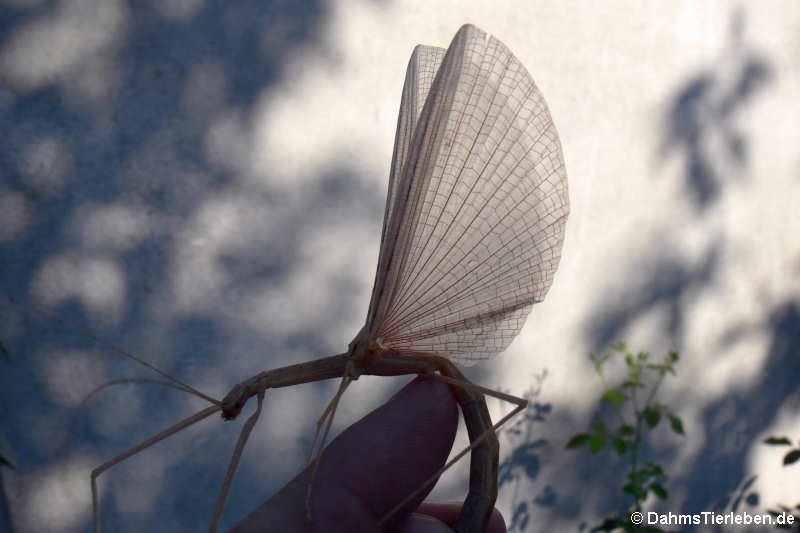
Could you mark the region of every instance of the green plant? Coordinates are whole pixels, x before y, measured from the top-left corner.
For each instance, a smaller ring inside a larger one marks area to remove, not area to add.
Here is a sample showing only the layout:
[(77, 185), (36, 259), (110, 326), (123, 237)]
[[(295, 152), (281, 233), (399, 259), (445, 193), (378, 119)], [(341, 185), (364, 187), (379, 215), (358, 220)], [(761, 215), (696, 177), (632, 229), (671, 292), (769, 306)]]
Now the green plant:
[[(768, 513), (777, 518), (780, 515), (792, 515), (794, 526), (787, 524), (777, 524), (775, 527), (779, 529), (789, 530), (795, 527), (800, 531), (800, 513), (796, 514), (794, 513), (800, 510), (800, 502), (792, 508), (784, 505), (777, 505), (781, 510), (772, 509), (768, 509)], [(790, 449), (783, 457), (783, 466), (788, 466), (800, 461), (800, 441), (798, 441), (796, 446)], [(784, 436), (780, 437), (770, 436), (764, 440), (764, 444), (775, 446), (792, 446), (792, 441), (788, 438)]]
[[(586, 446), (595, 455), (607, 447), (612, 448), (619, 457), (627, 457), (630, 466), (622, 491), (634, 498), (634, 503), (625, 518), (609, 517), (591, 531), (662, 531), (662, 529), (633, 524), (630, 520), (630, 512), (641, 511), (641, 506), (650, 492), (663, 501), (669, 497), (664, 484), (668, 477), (663, 467), (655, 462), (643, 460), (642, 450), (650, 434), (662, 420), (667, 419), (673, 432), (684, 435), (682, 420), (667, 406), (656, 401), (656, 395), (667, 373), (676, 375), (674, 367), (680, 357), (676, 351), (670, 351), (660, 363), (651, 362), (650, 353), (641, 351), (635, 355), (629, 351), (625, 343), (621, 342), (613, 347), (613, 351), (600, 356), (590, 355), (593, 366), (604, 384), (604, 392), (600, 400), (613, 406), (616, 417), (613, 424), (597, 420), (593, 423), (591, 432), (575, 434), (565, 446), (571, 450)], [(623, 356), (627, 369), (627, 374), (620, 384), (612, 387), (603, 372), (604, 366), (616, 356)]]

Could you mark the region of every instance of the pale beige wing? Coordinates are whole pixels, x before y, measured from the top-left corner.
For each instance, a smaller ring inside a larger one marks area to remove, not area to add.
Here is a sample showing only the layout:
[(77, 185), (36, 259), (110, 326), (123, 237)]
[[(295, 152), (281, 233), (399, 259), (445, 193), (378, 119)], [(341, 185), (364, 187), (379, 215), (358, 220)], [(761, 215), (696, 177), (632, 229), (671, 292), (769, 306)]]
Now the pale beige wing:
[[(402, 168), (407, 160), (413, 134), (435, 76), (446, 52), (444, 48), (422, 45), (417, 45), (412, 53), (406, 72), (397, 124), (395, 142), (391, 166), (388, 190), (383, 223), (379, 261), (379, 265), (385, 262), (388, 251), (394, 248), (393, 242), (387, 242), (387, 234), (388, 221), (392, 219), (398, 189), (405, 190), (407, 185), (401, 181), (411, 179), (411, 175), (403, 175)], [(386, 270), (378, 267), (368, 314), (368, 325), (371, 321), (378, 299), (374, 293), (377, 288), (384, 286)]]
[(416, 124), (402, 114), (411, 110), (402, 106), (398, 127), (405, 143), (411, 130), (405, 163), (400, 164), (396, 145), (393, 172), (398, 172), (390, 185), (378, 270), (366, 328), (370, 336), (394, 351), (437, 354), (465, 365), (491, 357), (505, 349), (521, 328), (533, 304), (542, 300), (550, 287), (559, 262), (568, 210), (567, 180), (558, 136), (543, 98), (527, 71), (505, 45), (472, 25), (465, 25), (457, 32), (439, 68)]

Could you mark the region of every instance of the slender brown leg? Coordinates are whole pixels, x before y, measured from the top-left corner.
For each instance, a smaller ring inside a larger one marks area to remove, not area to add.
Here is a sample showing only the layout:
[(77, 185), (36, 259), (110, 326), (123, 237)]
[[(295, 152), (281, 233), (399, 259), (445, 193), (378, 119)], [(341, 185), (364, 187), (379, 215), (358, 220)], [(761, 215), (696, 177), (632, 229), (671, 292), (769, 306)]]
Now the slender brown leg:
[[(527, 406), (527, 400), (481, 387), (470, 382), (450, 361), (437, 358), (435, 361), (440, 374), (433, 376), (454, 386), (454, 392), (463, 414), (470, 439), (470, 445), (454, 457), (415, 491), (397, 505), (381, 519), (380, 524), (384, 523), (418, 493), (436, 481), (440, 475), (471, 450), (471, 457), (469, 490), (460, 514), (452, 528), (458, 533), (483, 533), (493, 510), (497, 495), (497, 486), (499, 443), (495, 431)], [(503, 417), (497, 424), (493, 425), (485, 402), (484, 393), (515, 404), (515, 409)]]
[[(356, 358), (347, 353), (264, 372), (238, 385), (220, 402), (176, 380), (122, 349), (99, 338), (91, 333), (50, 314), (23, 304), (12, 297), (6, 296), (9, 300), (50, 318), (136, 361), (175, 382), (177, 387), (204, 398), (215, 405), (187, 418), (174, 426), (139, 444), (93, 470), (91, 476), (91, 483), (95, 532), (100, 533), (99, 508), (96, 480), (106, 470), (157, 442), (221, 410), (225, 419), (235, 418), (249, 397), (259, 395), (259, 405), (256, 413), (246, 422), (239, 439), (215, 514), (214, 523), (221, 516), (233, 476), (247, 438), (260, 412), (265, 389), (352, 375), (355, 380), (359, 374), (385, 375), (432, 374), (438, 370), (442, 379), (452, 384), (466, 422), (471, 443), (430, 480), (433, 481), (456, 460), (471, 450), (470, 488), (461, 513), (453, 528), (460, 533), (479, 533), (483, 531), (493, 508), (497, 493), (498, 443), (495, 431), (503, 423), (525, 407), (526, 401), (472, 385), (449, 360), (436, 356), (397, 354), (391, 352), (371, 353)], [(493, 426), (483, 397), (484, 393), (517, 403), (518, 407)], [(380, 521), (383, 522), (405, 503), (404, 501)]]
[(229, 466), (217, 503), (211, 525), (209, 529), (209, 533), (216, 533), (219, 525), (230, 490), (235, 473), (237, 469), (246, 443), (261, 413), (263, 404), (264, 394), (263, 390), (258, 393), (257, 398), (258, 402), (256, 411), (250, 416), (241, 429), (239, 438), (230, 461)]
[[(339, 389), (329, 404), (318, 423), (309, 459), (309, 465), (313, 464), (311, 471), (310, 478), (306, 494), (305, 503), (306, 517), (308, 521), (312, 521), (311, 512), (311, 503), (313, 488), (320, 462), (322, 453), (324, 449), (327, 437), (331, 427), (340, 398), (352, 380), (349, 376), (345, 375), (342, 379)], [(319, 446), (319, 450), (314, 457), (314, 452), (321, 427), (327, 416), (327, 421)]]
[(175, 433), (200, 421), (217, 412), (222, 408), (215, 405), (204, 409), (197, 413), (185, 419), (160, 433), (136, 445), (119, 455), (94, 469), (91, 474), (91, 485), (94, 525), (95, 533), (101, 533), (101, 528), (99, 514), (100, 511), (97, 490), (96, 480), (104, 471), (134, 455), (160, 441), (165, 439)]
[[(453, 368), (461, 377), (456, 376), (449, 372), (438, 378), (455, 385), (470, 398), (461, 405), (471, 444), (465, 451), (472, 448), (470, 470), (469, 491), (460, 515), (452, 527), (458, 533), (483, 533), (493, 510), (497, 495), (499, 442), (495, 431), (519, 412), (527, 407), (527, 400), (503, 394), (496, 393), (470, 383), (454, 366)], [(516, 404), (516, 408), (493, 426), (482, 391)], [(448, 463), (445, 468), (460, 458), (460, 454)]]
[[(250, 396), (263, 395), (264, 390), (332, 378), (347, 377), (345, 384), (362, 374), (385, 376), (416, 374), (435, 375), (436, 370), (441, 374), (438, 378), (451, 384), (465, 419), (471, 444), (418, 490), (423, 490), (437, 479), (443, 471), (468, 452), (472, 450), (469, 491), (460, 515), (453, 527), (459, 533), (483, 533), (494, 506), (497, 494), (497, 477), (499, 446), (495, 429), (526, 406), (526, 401), (474, 385), (448, 360), (441, 357), (421, 355), (398, 355), (390, 351), (359, 358), (343, 354), (263, 372), (235, 387), (222, 401), (222, 409), (224, 418), (234, 418)], [(493, 427), (483, 395), (487, 394), (516, 403), (518, 407)], [(404, 500), (381, 520), (382, 524), (409, 500)], [(238, 446), (235, 455), (242, 455)]]
[[(475, 439), (471, 439), (470, 445), (463, 449), (432, 475), (416, 490), (399, 503), (380, 520), (379, 524), (383, 524), (421, 491), (433, 483), (447, 470), (469, 452), (479, 446), (484, 439), (496, 435), (496, 431), (521, 411), (527, 407), (528, 403), (526, 399), (484, 388), (467, 381), (456, 379), (441, 375), (434, 375), (435, 378), (459, 387), (468, 389), (506, 401), (517, 405), (514, 409), (503, 417), (496, 423), (487, 429)], [(482, 474), (475, 479), (481, 479), (486, 475)], [(474, 422), (467, 422), (468, 426)], [(480, 463), (476, 468), (481, 468)], [(491, 469), (491, 464), (487, 465)]]
[[(410, 356), (385, 352), (371, 357), (351, 358), (350, 363), (354, 365), (356, 374), (380, 375), (431, 374), (438, 370), (443, 380), (454, 385), (454, 391), (466, 423), (471, 444), (459, 457), (471, 450), (470, 484), (468, 494), (459, 517), (453, 527), (457, 533), (483, 533), (497, 498), (497, 478), (499, 447), (495, 429), (528, 405), (524, 400), (473, 385), (448, 359), (432, 356)], [(519, 407), (502, 419), (498, 425), (493, 427), (483, 393), (490, 394), (515, 403)], [(381, 520), (381, 524), (393, 514), (394, 510)], [(424, 490), (428, 483), (419, 489)], [(440, 471), (432, 481), (439, 477)], [(405, 502), (394, 509), (399, 509)]]
[[(497, 496), (499, 445), (483, 395), (468, 394), (469, 399), (460, 403), (470, 440), (474, 442), (483, 435), (483, 440), (471, 450), (469, 489), (459, 517), (452, 527), (456, 533), (483, 533), (494, 506)], [(460, 390), (466, 392), (465, 388)]]

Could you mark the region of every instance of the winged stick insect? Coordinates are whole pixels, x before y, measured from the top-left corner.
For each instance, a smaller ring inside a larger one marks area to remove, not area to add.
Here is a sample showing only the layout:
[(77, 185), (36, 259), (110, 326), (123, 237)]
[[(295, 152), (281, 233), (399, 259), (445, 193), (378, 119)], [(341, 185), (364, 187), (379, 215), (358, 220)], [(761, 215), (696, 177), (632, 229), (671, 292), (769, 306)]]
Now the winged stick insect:
[[(213, 404), (93, 470), (91, 477), (95, 531), (100, 532), (96, 479), (102, 472), (151, 445), (219, 411), (226, 420), (237, 416), (248, 399), (256, 395), (259, 406), (242, 428), (210, 526), (212, 533), (217, 529), (244, 445), (261, 411), (265, 389), (340, 377), (341, 385), (320, 419), (311, 455), (320, 443), (309, 486), (307, 505), (309, 516), (314, 474), (339, 399), (350, 383), (361, 375), (430, 374), (452, 385), (469, 433), (470, 446), (449, 462), (416, 492), (400, 502), (380, 521), (383, 526), (418, 493), (428, 488), (451, 463), (471, 451), (470, 488), (454, 530), (462, 533), (483, 531), (496, 499), (499, 444), (494, 430), (525, 407), (527, 401), (471, 384), (453, 363), (467, 365), (493, 357), (505, 349), (521, 329), (533, 304), (542, 301), (552, 282), (559, 261), (569, 207), (565, 169), (559, 139), (544, 100), (527, 71), (504, 44), (468, 23), (459, 29), (448, 49), (420, 45), (412, 52), (403, 89), (389, 182), (378, 265), (366, 322), (346, 353), (263, 372), (239, 384), (220, 402), (168, 377), (175, 387), (197, 394)], [(484, 393), (515, 403), (516, 408), (493, 426), (484, 398)], [(115, 350), (136, 358), (122, 349), (101, 341)]]

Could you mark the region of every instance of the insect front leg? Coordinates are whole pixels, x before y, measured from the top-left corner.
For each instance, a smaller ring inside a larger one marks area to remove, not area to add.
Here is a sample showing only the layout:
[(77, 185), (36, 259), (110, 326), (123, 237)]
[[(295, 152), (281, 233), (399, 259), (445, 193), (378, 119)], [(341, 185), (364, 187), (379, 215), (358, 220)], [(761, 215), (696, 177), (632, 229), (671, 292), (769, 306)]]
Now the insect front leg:
[[(247, 440), (261, 412), (265, 390), (271, 388), (277, 388), (326, 379), (345, 376), (352, 367), (348, 353), (338, 355), (263, 372), (237, 385), (223, 398), (221, 405), (222, 417), (227, 420), (232, 420), (239, 414), (249, 398), (257, 395), (258, 405), (254, 414), (249, 417), (243, 427), (231, 458), (225, 480), (219, 496), (210, 528), (210, 533), (216, 533), (229, 494), (231, 485)], [(336, 401), (343, 391), (341, 389)]]
[(94, 527), (95, 533), (101, 533), (100, 514), (99, 499), (97, 491), (97, 478), (105, 471), (117, 464), (137, 454), (141, 451), (198, 422), (221, 410), (220, 406), (215, 405), (206, 408), (199, 412), (184, 419), (171, 427), (152, 437), (132, 447), (116, 457), (97, 467), (91, 472), (91, 484)]
[(210, 533), (216, 533), (221, 519), (235, 473), (238, 467), (244, 447), (261, 413), (263, 404), (264, 394), (264, 389), (257, 392), (257, 409), (248, 419), (243, 426), (228, 468), (224, 482), (217, 503), (211, 525), (209, 529)]
[(240, 522), (234, 529), (238, 533), (253, 533), (266, 530), (306, 532), (347, 533), (354, 531), (390, 531), (403, 522), (419, 506), (426, 493), (419, 493), (382, 528), (376, 522), (399, 500), (411, 493), (445, 462), (450, 451), (457, 427), (458, 407), (450, 388), (431, 379), (413, 381), (384, 404), (347, 428), (328, 445), (323, 453), (314, 490), (312, 523), (307, 522), (305, 503), (312, 468), (304, 470)]

